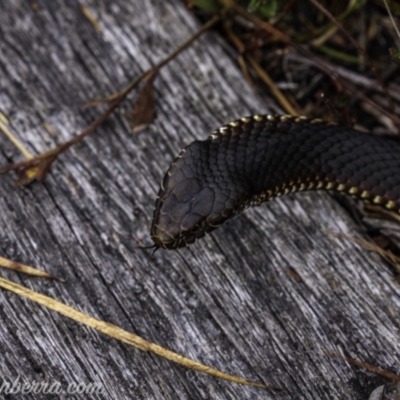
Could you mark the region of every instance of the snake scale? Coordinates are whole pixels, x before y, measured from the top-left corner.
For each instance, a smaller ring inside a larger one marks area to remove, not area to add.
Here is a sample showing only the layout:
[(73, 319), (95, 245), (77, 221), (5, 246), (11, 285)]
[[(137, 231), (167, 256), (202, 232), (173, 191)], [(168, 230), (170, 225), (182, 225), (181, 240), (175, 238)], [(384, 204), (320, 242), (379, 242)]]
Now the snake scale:
[(196, 140), (186, 147), (171, 164), (163, 180), (156, 200), (151, 229), (151, 236), (156, 246), (166, 249), (177, 249), (188, 245), (212, 231), (249, 206), (257, 205), (275, 197), (294, 192), (312, 190), (331, 190), (347, 194), (396, 212), (400, 212), (400, 143), (395, 140), (390, 140), (317, 119), (272, 115), (254, 115), (236, 120), (216, 130), (204, 141)]

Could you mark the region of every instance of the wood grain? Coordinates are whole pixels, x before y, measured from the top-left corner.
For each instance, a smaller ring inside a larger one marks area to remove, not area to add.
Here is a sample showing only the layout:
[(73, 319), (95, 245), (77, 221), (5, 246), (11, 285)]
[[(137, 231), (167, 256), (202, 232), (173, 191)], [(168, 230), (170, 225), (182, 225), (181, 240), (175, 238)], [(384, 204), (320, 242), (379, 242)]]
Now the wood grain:
[[(138, 239), (150, 245), (149, 229), (157, 187), (172, 158), (193, 138), (203, 138), (219, 125), (244, 115), (269, 111), (241, 76), (231, 52), (214, 31), (210, 32), (163, 70), (155, 83), (157, 100), (155, 121), (137, 137), (130, 134), (128, 101), (107, 123), (57, 161), (44, 184), (36, 183), (24, 189), (16, 187), (13, 175), (0, 176), (0, 255), (67, 279), (65, 284), (26, 277), (9, 271), (1, 271), (2, 276), (57, 299), (95, 317), (117, 325), (154, 342), (223, 371), (283, 388), (280, 394), (221, 381), (186, 369), (165, 360), (122, 344), (8, 292), (0, 291), (0, 355), (0, 380), (14, 381), (19, 374), (23, 381), (59, 381), (65, 389), (70, 382), (102, 382), (105, 393), (90, 396), (95, 399), (363, 399), (385, 380), (324, 355), (324, 350), (341, 353), (399, 373), (400, 342), (399, 338), (400, 290), (388, 265), (379, 256), (327, 234), (328, 228), (356, 238), (360, 234), (345, 210), (330, 195), (319, 193), (292, 195), (245, 212), (196, 244), (178, 252), (158, 251), (152, 261), (148, 252), (135, 249)], [(74, 136), (98, 115), (99, 109), (82, 110), (82, 104), (121, 89), (130, 79), (154, 65), (195, 32), (200, 25), (179, 1), (56, 1), (0, 0), (0, 110), (10, 121), (9, 128), (33, 154), (44, 151)], [(21, 158), (5, 137), (1, 137), (0, 166)], [(81, 11), (82, 3), (98, 21), (99, 33)]]

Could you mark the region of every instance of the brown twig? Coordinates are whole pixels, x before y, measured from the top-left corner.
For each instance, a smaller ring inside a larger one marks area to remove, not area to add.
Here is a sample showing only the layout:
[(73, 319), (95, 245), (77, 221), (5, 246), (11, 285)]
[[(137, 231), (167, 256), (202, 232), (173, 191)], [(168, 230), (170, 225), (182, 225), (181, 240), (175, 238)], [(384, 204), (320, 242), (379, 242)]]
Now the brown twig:
[[(345, 88), (354, 95), (370, 104), (375, 108), (389, 117), (397, 126), (400, 122), (400, 118), (394, 113), (383, 108), (354, 87), (349, 83), (344, 81), (330, 68), (328, 68), (307, 50), (298, 44), (292, 41), (290, 37), (278, 30), (255, 15), (248, 12), (232, 0), (219, 0), (225, 5), (229, 7), (248, 20), (252, 22), (259, 28), (264, 30), (272, 35), (288, 44), (300, 53), (313, 60), (313, 63), (331, 77), (336, 85), (340, 81), (340, 86)], [(364, 49), (350, 36), (341, 23), (337, 21), (333, 15), (323, 8), (329, 14), (329, 18), (340, 28), (357, 49), (366, 59), (377, 78), (382, 90), (388, 97), (393, 110), (393, 99), (388, 95), (388, 90), (375, 66)], [(315, 0), (309, 0), (316, 4), (321, 5)]]
[[(341, 24), (337, 21), (333, 15), (329, 13), (329, 17), (335, 25), (342, 30), (357, 49), (366, 59), (377, 78), (378, 86), (381, 87), (380, 91), (386, 94), (389, 99), (390, 108), (386, 109), (378, 104), (359, 90), (347, 80), (346, 81), (340, 78), (339, 74), (332, 71), (332, 68), (327, 68), (327, 63), (321, 61), (317, 58), (304, 47), (292, 41), (289, 36), (281, 32), (255, 15), (250, 13), (239, 5), (233, 0), (218, 0), (224, 5), (254, 24), (257, 28), (261, 29), (271, 35), (277, 40), (281, 40), (289, 45), (308, 58), (312, 60), (314, 64), (326, 73), (333, 81), (339, 91), (343, 91), (344, 89), (361, 100), (368, 103), (380, 113), (385, 115), (392, 120), (394, 124), (399, 125), (400, 119), (393, 111), (393, 99), (389, 95), (389, 91), (381, 76), (377, 71), (374, 65), (366, 52), (348, 33)], [(249, 47), (246, 47), (245, 52), (246, 58), (249, 53)], [(270, 79), (266, 76), (265, 82), (270, 86)], [(261, 73), (265, 71), (260, 67)], [(376, 86), (373, 90), (379, 90)], [(318, 0), (313, 0), (315, 4)], [(390, 93), (393, 95), (393, 89)], [(398, 97), (395, 94), (393, 97)]]
[[(387, 89), (386, 85), (377, 69), (368, 54), (347, 31), (341, 23), (321, 4), (316, 0), (308, 0), (319, 10), (339, 28), (339, 29), (353, 45), (357, 50), (365, 59), (382, 87), (383, 91), (384, 91), (390, 100)], [(390, 106), (393, 111), (394, 109), (394, 105), (392, 100)]]
[(325, 354), (330, 357), (333, 358), (348, 362), (348, 363), (357, 367), (362, 368), (391, 380), (398, 382), (400, 382), (400, 376), (385, 370), (377, 366), (354, 359), (350, 357), (343, 356), (339, 354), (329, 351), (325, 351)]
[(354, 238), (338, 232), (328, 229), (327, 233), (337, 238), (344, 239), (359, 246), (368, 250), (373, 251), (380, 255), (390, 263), (397, 273), (400, 273), (400, 258), (395, 255), (391, 251), (385, 250), (380, 247), (369, 238), (369, 241), (362, 240), (357, 238)]
[[(295, 44), (292, 45), (300, 52), (304, 54), (306, 58), (300, 58), (300, 61), (305, 63), (306, 62), (310, 63), (324, 72), (334, 81), (336, 86), (339, 82), (341, 87), (349, 91), (353, 95), (362, 100), (368, 103), (380, 112), (384, 114), (390, 118), (395, 124), (400, 125), (400, 117), (382, 107), (361, 91), (357, 89), (354, 85), (350, 83), (348, 79), (344, 80), (341, 76), (340, 72), (333, 69), (331, 65), (327, 62), (316, 57), (311, 53), (302, 47)], [(381, 88), (386, 94), (389, 98), (389, 94), (386, 87)], [(393, 100), (390, 98), (391, 102)]]
[[(390, 118), (391, 118), (394, 123), (398, 126), (400, 125), (400, 117), (399, 117), (393, 112), (391, 112), (384, 108), (378, 104), (368, 96), (361, 91), (359, 90), (349, 82), (346, 83), (346, 88), (350, 91), (360, 99), (370, 104), (376, 109)], [(386, 95), (391, 103), (391, 101), (392, 101), (387, 92)]]
[(400, 32), (397, 26), (390, 8), (387, 2), (387, 0), (383, 0), (384, 3), (390, 19), (395, 31), (396, 31), (397, 35), (399, 38), (400, 40)]
[(254, 70), (260, 78), (270, 89), (272, 93), (287, 113), (293, 116), (298, 115), (298, 113), (292, 105), (291, 105), (282, 92), (275, 84), (268, 74), (251, 55), (245, 53), (245, 47), (243, 43), (238, 36), (234, 34), (232, 30), (225, 24), (225, 30), (228, 36), (240, 53), (245, 55), (245, 57)]
[(83, 139), (105, 122), (108, 118), (122, 102), (133, 89), (141, 82), (154, 77), (159, 71), (163, 67), (191, 45), (197, 39), (205, 32), (221, 20), (223, 14), (217, 14), (203, 25), (195, 34), (164, 59), (155, 66), (134, 79), (119, 93), (112, 95), (113, 99), (107, 109), (92, 123), (79, 134), (70, 140), (51, 150), (40, 154), (28, 160), (10, 165), (0, 169), (0, 174), (8, 172), (12, 170), (19, 170), (22, 174), (34, 167), (39, 167), (38, 171), (34, 177), (27, 180), (22, 179), (22, 183), (26, 183), (34, 179), (41, 181), (45, 179), (47, 173), (52, 164), (59, 155)]
[[(346, 68), (332, 63), (315, 55), (312, 57), (303, 55), (293, 52), (289, 52), (285, 54), (285, 58), (290, 61), (294, 61), (301, 64), (314, 66), (320, 68), (325, 72), (331, 70), (339, 76), (358, 85), (380, 93), (384, 93), (383, 89), (380, 86), (377, 81), (352, 70)], [(391, 82), (388, 88), (390, 96), (394, 99), (400, 101), (400, 86), (393, 82)], [(322, 65), (325, 68), (321, 68)]]
[(273, 36), (280, 40), (285, 41), (283, 42), (289, 43), (291, 40), (289, 36), (283, 33), (273, 26), (257, 17), (256, 15), (252, 14), (232, 0), (219, 0), (223, 5), (233, 10), (237, 13), (260, 27), (264, 30), (268, 32)]

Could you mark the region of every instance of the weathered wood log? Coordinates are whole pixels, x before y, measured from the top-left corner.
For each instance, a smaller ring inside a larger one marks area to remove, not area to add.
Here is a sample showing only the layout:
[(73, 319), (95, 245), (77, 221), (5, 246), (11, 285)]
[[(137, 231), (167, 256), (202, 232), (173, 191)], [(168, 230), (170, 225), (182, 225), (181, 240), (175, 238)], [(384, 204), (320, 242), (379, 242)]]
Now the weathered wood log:
[[(60, 382), (64, 391), (71, 382), (101, 382), (105, 393), (90, 396), (97, 399), (363, 399), (386, 380), (326, 356), (324, 350), (340, 353), (399, 372), (400, 343), (399, 336), (400, 305), (399, 288), (389, 267), (379, 256), (326, 233), (328, 228), (354, 237), (360, 234), (345, 210), (329, 195), (322, 193), (292, 195), (245, 212), (193, 246), (176, 252), (158, 251), (152, 261), (147, 252), (135, 249), (135, 236), (150, 245), (149, 229), (157, 187), (168, 165), (184, 145), (236, 117), (267, 111), (262, 101), (244, 81), (230, 52), (215, 33), (208, 33), (162, 71), (156, 82), (157, 97), (156, 120), (145, 132), (133, 137), (126, 116), (128, 103), (92, 135), (57, 159), (45, 183), (18, 189), (12, 175), (0, 176), (0, 255), (47, 270), (68, 280), (65, 284), (36, 279), (1, 270), (2, 276), (58, 299), (86, 313), (112, 323), (177, 352), (224, 371), (285, 389), (278, 393), (237, 385), (194, 372), (161, 358), (129, 347), (6, 291), (0, 290), (1, 307), (0, 350), (0, 382), (29, 381)], [(99, 111), (81, 109), (85, 102), (112, 93), (165, 56), (196, 31), (198, 23), (179, 1), (90, 1), (84, 2), (99, 22), (99, 33), (81, 12), (77, 1), (46, 1), (0, 0), (0, 111), (10, 120), (10, 128), (33, 153), (44, 151), (72, 137), (93, 120)], [(19, 160), (17, 152), (6, 139), (1, 137), (0, 165)]]

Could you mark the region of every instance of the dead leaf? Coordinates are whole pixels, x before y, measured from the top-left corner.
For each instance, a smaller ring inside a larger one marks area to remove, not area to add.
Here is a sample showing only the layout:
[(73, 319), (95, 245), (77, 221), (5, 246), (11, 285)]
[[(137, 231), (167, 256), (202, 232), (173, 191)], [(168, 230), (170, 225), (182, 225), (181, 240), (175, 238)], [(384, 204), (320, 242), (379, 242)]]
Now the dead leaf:
[(148, 127), (148, 126), (153, 120), (155, 112), (155, 92), (153, 83), (156, 76), (156, 73), (148, 79), (142, 87), (137, 96), (133, 104), (133, 108), (130, 115), (130, 118), (132, 133), (136, 134)]
[[(49, 170), (52, 164), (56, 159), (57, 155), (52, 154), (42, 158), (32, 165), (23, 166), (17, 169), (18, 173), (17, 181), (17, 185), (22, 186), (26, 186), (32, 182), (36, 180), (40, 182), (44, 181)], [(0, 170), (0, 174), (6, 171), (5, 169)]]
[(302, 278), (301, 277), (294, 268), (290, 267), (289, 267), (285, 269), (285, 271), (290, 278), (299, 283), (300, 282), (302, 282)]

